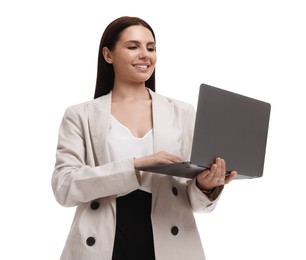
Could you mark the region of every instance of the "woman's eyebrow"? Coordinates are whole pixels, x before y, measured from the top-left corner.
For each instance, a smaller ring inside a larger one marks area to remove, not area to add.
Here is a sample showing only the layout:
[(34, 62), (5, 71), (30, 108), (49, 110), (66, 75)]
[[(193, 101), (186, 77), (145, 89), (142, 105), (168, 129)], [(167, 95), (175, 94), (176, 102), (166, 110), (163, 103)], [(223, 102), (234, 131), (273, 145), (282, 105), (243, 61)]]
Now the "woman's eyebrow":
[[(128, 43), (133, 43), (137, 44), (142, 43), (140, 41), (136, 40), (129, 40), (125, 42)], [(153, 40), (152, 42), (148, 42), (145, 44), (150, 45), (155, 45), (155, 43)]]

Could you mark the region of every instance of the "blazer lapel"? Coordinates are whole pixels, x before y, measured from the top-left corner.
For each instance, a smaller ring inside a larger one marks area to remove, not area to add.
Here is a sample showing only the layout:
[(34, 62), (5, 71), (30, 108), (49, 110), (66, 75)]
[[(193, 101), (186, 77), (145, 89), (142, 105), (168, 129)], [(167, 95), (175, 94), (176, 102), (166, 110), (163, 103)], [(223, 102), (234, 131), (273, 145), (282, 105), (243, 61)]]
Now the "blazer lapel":
[(174, 111), (173, 110), (173, 103), (161, 96), (153, 92), (151, 93), (152, 101), (153, 126), (154, 140), (154, 145), (153, 149), (155, 153), (156, 152), (163, 150), (167, 151), (169, 146), (169, 141), (171, 136), (173, 116)]
[(88, 114), (89, 120), (89, 126), (93, 145), (94, 153), (96, 156), (97, 165), (101, 165), (106, 163), (110, 161), (110, 156), (107, 147), (106, 141), (110, 126), (111, 104), (111, 93), (108, 94), (94, 100), (93, 102), (89, 104), (89, 116)]
[[(169, 146), (169, 142), (171, 138), (172, 125), (174, 114), (173, 103), (164, 97), (157, 94), (151, 91), (150, 92), (152, 100), (153, 127), (154, 139), (153, 143), (153, 147), (154, 153), (161, 151), (168, 151)], [(158, 174), (152, 174), (152, 213), (153, 210), (161, 180), (162, 176)]]

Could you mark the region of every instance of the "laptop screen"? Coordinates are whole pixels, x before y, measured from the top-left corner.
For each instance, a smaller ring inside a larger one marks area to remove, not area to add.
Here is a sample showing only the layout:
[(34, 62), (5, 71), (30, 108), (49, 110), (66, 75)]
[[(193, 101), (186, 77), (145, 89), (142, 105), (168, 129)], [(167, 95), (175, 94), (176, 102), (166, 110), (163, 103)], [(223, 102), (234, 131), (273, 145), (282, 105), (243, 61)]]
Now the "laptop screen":
[(271, 105), (265, 102), (225, 90), (204, 84), (201, 84), (199, 94), (195, 128), (192, 151), (191, 163), (204, 167), (209, 167), (214, 161), (216, 157), (224, 158), (226, 162), (227, 171), (235, 170), (241, 175), (252, 178), (255, 177), (261, 177), (263, 173), (265, 155), (270, 113)]

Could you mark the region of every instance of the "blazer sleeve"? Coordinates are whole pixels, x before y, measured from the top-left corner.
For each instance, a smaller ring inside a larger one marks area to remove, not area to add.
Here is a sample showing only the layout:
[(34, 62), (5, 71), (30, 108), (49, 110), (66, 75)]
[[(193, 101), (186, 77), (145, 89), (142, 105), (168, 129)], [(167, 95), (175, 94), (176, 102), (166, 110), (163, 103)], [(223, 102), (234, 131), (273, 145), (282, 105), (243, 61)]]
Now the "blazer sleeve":
[[(212, 193), (208, 195), (202, 192), (196, 185), (196, 177), (191, 181), (187, 181), (187, 192), (190, 204), (194, 212), (208, 212), (212, 211), (215, 207), (220, 196), (224, 186), (216, 187)], [(189, 161), (190, 159), (194, 129), (195, 121), (195, 116), (196, 114), (194, 108), (190, 105), (185, 115), (184, 126), (183, 130), (182, 155), (183, 158)]]
[(88, 124), (86, 115), (74, 112), (73, 108), (68, 108), (65, 113), (60, 126), (56, 156), (55, 168), (52, 177), (52, 188), (56, 199), (62, 206), (76, 206), (89, 201), (102, 197), (110, 196), (135, 190), (140, 186), (136, 172), (135, 172), (133, 159), (115, 162), (110, 162), (103, 165), (96, 166), (93, 152)]

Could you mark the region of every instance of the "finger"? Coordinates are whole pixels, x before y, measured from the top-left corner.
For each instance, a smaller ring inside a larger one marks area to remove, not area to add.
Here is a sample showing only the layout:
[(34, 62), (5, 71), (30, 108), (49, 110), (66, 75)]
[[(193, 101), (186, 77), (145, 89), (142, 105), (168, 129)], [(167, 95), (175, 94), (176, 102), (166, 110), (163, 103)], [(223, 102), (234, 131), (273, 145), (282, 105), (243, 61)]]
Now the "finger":
[(225, 161), (223, 159), (219, 158), (217, 158), (215, 166), (213, 166), (213, 170), (214, 168), (215, 170), (211, 176), (211, 183), (212, 183), (217, 186), (224, 185), (225, 181)]
[(218, 158), (217, 157), (216, 162), (217, 168), (215, 176), (216, 178), (220, 178), (224, 179), (225, 178), (226, 168), (226, 164), (224, 159)]
[(219, 167), (218, 166), (219, 162), (216, 161), (216, 163), (212, 165), (211, 166), (211, 173), (206, 177), (212, 181), (214, 179), (218, 178), (219, 174), (220, 175), (219, 171)]
[(221, 172), (224, 173), (225, 176), (226, 170), (226, 163), (224, 159), (221, 159)]
[(224, 184), (226, 175), (226, 163), (224, 159), (220, 159), (220, 172), (219, 179), (219, 183)]
[(236, 171), (232, 171), (225, 179), (225, 184), (227, 184), (233, 180), (237, 175), (237, 172)]
[(217, 165), (215, 164), (213, 164), (210, 169), (210, 171), (207, 175), (205, 179), (206, 179), (206, 181), (212, 182), (215, 177), (215, 176), (217, 173)]

